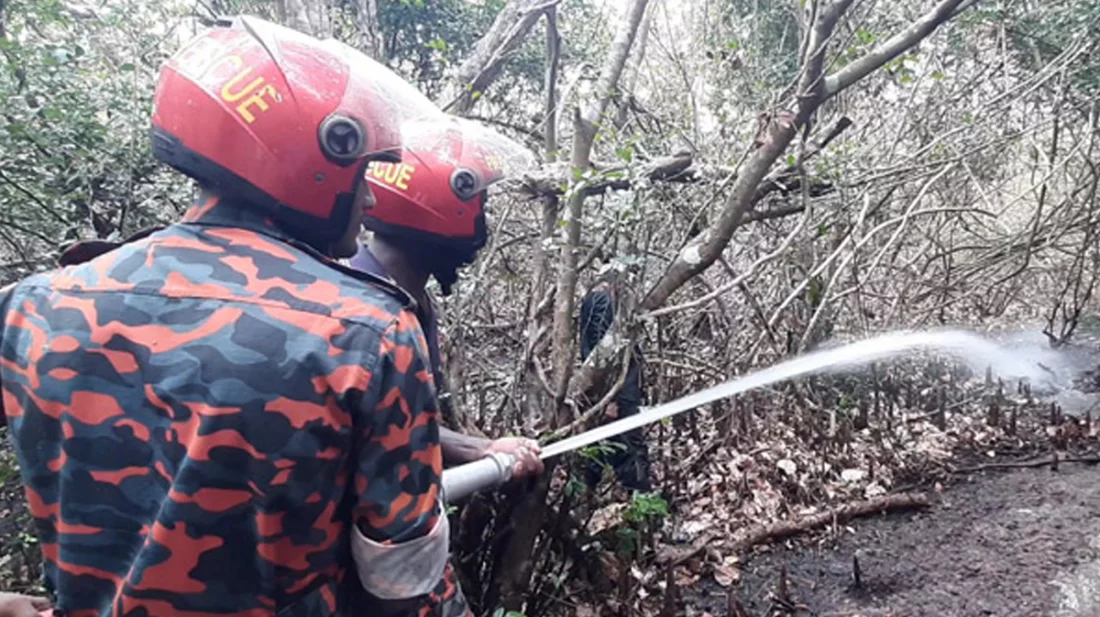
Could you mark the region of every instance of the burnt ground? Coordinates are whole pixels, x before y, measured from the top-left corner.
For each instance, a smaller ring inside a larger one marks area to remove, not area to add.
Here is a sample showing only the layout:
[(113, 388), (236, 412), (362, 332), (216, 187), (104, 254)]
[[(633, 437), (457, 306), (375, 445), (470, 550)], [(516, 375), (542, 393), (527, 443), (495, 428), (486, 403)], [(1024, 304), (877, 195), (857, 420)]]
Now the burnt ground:
[[(731, 589), (746, 613), (730, 609), (726, 591), (711, 580), (684, 597), (690, 613), (708, 612), (717, 617), (780, 615), (847, 617), (1003, 617), (1032, 616), (1079, 617), (1100, 615), (1100, 469), (1089, 465), (1063, 463), (1056, 472), (1049, 467), (1008, 471), (987, 471), (958, 478), (942, 492), (942, 503), (927, 511), (856, 520), (844, 531), (804, 539), (745, 559), (739, 581)], [(858, 560), (862, 586), (853, 585), (854, 560)], [(777, 599), (785, 567), (787, 599)]]
[[(682, 595), (688, 616), (743, 617), (1100, 617), (1100, 468), (1094, 465), (1061, 463), (1056, 469), (1048, 466), (941, 476), (943, 487), (938, 503), (928, 510), (857, 519), (842, 527), (763, 547), (742, 559), (738, 580), (725, 589), (708, 576)], [(1078, 418), (1098, 418), (1100, 401), (1100, 329), (1052, 359), (1044, 345), (1034, 343), (1022, 353), (1034, 360), (1061, 362), (1064, 377), (1074, 384), (1048, 399)], [(976, 467), (977, 451), (958, 451), (958, 467)], [(1049, 452), (1048, 433), (1038, 432), (1030, 444)], [(1086, 448), (1096, 460), (1096, 430)], [(854, 572), (857, 560), (861, 583), (856, 586)]]

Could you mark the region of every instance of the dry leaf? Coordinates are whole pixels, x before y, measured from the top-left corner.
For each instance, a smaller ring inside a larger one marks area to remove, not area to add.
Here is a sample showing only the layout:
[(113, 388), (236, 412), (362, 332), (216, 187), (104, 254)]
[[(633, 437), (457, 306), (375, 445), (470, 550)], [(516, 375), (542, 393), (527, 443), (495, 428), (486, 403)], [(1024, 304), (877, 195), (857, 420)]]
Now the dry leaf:
[(789, 459), (783, 459), (776, 463), (776, 466), (790, 476), (794, 476), (797, 471), (797, 466), (795, 462)]
[(740, 579), (740, 571), (736, 568), (723, 565), (715, 565), (713, 569), (713, 576), (716, 583), (723, 587), (728, 587)]
[(859, 482), (865, 478), (866, 472), (861, 469), (846, 469), (841, 472), (841, 477), (844, 482), (851, 483)]
[(697, 584), (700, 579), (699, 575), (682, 572), (678, 570), (674, 576), (674, 579), (677, 586), (682, 588), (687, 587), (691, 587)]

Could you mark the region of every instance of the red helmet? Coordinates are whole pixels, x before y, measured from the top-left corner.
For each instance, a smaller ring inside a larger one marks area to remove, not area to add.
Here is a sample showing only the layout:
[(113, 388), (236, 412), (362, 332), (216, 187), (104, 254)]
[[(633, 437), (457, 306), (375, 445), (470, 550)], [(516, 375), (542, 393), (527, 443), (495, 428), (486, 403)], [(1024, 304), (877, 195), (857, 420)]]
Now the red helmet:
[(442, 114), (436, 106), (413, 86), (367, 56), (335, 40), (321, 41), (290, 29), (250, 17), (239, 17), (204, 32), (171, 57), (161, 71), (154, 96), (153, 147), (155, 157), (214, 189), (267, 209), (272, 215), (312, 241), (331, 242), (345, 231), (356, 191), (369, 160), (399, 160), (402, 123), (410, 119)]
[(530, 151), (516, 142), (478, 123), (453, 116), (427, 118), (406, 123), (402, 128), (403, 153), (400, 162), (374, 161), (368, 166), (366, 176), (375, 196), (375, 206), (364, 213), (364, 226), (372, 231), (455, 249), (473, 256), (487, 241), (487, 231), (484, 210), (487, 190), (490, 185), (530, 167), (536, 161)]

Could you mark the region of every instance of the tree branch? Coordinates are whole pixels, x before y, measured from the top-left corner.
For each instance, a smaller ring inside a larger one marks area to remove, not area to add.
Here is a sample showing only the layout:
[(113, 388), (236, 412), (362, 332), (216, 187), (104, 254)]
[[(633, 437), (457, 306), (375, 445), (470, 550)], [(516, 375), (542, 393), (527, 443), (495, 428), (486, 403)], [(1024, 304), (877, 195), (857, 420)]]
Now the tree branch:
[(546, 10), (546, 43), (547, 65), (544, 87), (546, 92), (544, 127), (544, 144), (548, 161), (552, 162), (557, 160), (558, 141), (556, 116), (558, 105), (557, 85), (560, 60), (560, 37), (557, 27), (557, 7), (553, 6)]
[[(809, 57), (800, 78), (794, 110), (781, 112), (766, 126), (751, 155), (737, 178), (717, 220), (684, 249), (646, 296), (641, 305), (643, 310), (651, 311), (664, 304), (683, 284), (709, 267), (723, 251), (755, 201), (761, 183), (774, 163), (795, 137), (796, 129), (807, 125), (822, 102), (868, 73), (869, 59), (858, 72), (850, 66), (839, 73), (838, 86), (830, 89), (823, 78), (826, 45), (838, 21), (854, 0), (838, 0), (819, 13), (809, 35), (810, 41), (806, 48)], [(881, 53), (868, 55), (887, 62), (894, 47), (904, 42), (906, 48), (919, 42), (947, 19), (962, 0), (945, 0), (899, 35), (891, 38), (882, 48)]]
[(476, 44), (474, 50), (458, 69), (456, 82), (461, 91), (451, 101), (444, 106), (444, 110), (460, 115), (466, 115), (500, 74), (503, 61), (524, 42), (535, 24), (544, 11), (557, 5), (561, 0), (511, 0), (498, 14), (489, 30)]
[(378, 14), (378, 5), (377, 0), (356, 0), (356, 21), (361, 37), (359, 49), (382, 64), (387, 60), (384, 39)]
[(826, 91), (828, 96), (832, 96), (849, 87), (924, 39), (943, 23), (957, 15), (956, 10), (967, 0), (942, 0), (934, 8), (908, 27), (895, 35), (863, 57), (826, 78)]

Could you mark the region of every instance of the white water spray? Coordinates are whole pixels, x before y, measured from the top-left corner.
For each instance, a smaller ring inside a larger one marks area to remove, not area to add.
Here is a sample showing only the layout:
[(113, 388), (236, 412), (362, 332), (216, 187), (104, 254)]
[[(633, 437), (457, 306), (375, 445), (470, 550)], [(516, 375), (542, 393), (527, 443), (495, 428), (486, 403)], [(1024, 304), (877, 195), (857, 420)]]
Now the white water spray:
[(723, 383), (658, 406), (641, 410), (638, 414), (621, 419), (548, 445), (542, 449), (541, 457), (545, 459), (578, 449), (645, 425), (715, 401), (776, 383), (807, 375), (832, 373), (921, 350), (934, 351), (951, 355), (968, 364), (973, 371), (980, 372), (990, 367), (993, 373), (1003, 378), (1024, 380), (1036, 384), (1058, 385), (1051, 382), (1059, 378), (1050, 366), (1044, 368), (1036, 350), (1024, 352), (993, 342), (968, 332), (944, 330), (936, 331), (890, 333), (869, 339), (807, 354)]

